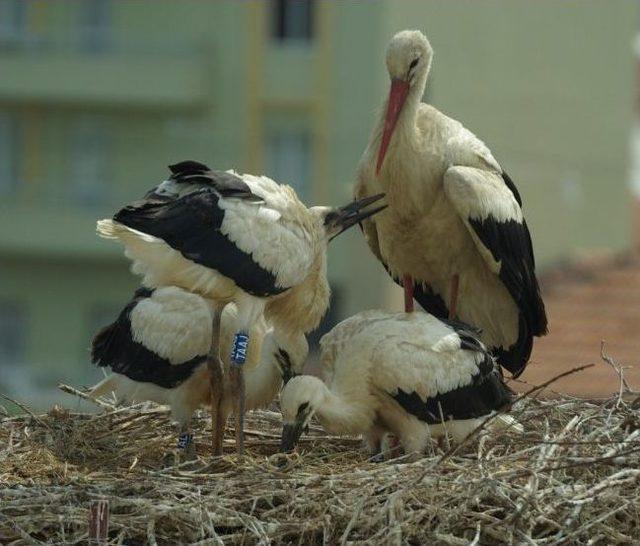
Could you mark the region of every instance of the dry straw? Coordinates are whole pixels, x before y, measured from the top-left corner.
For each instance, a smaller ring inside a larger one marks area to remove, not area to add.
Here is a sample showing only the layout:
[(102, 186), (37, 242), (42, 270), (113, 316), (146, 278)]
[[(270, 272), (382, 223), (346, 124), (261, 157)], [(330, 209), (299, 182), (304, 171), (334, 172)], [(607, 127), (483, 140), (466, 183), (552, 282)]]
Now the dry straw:
[(234, 456), (230, 433), (225, 448), (230, 455), (214, 460), (208, 455), (210, 432), (206, 413), (196, 417), (199, 460), (177, 466), (166, 465), (177, 437), (165, 409), (147, 404), (118, 409), (105, 402), (99, 414), (78, 414), (55, 408), (45, 415), (30, 414), (0, 419), (0, 544), (87, 544), (89, 507), (93, 500), (109, 499), (109, 544), (544, 544), (638, 544), (640, 540), (640, 415), (634, 397), (621, 381), (621, 393), (603, 402), (571, 398), (537, 399), (538, 389), (515, 405), (513, 413), (524, 425), (526, 434), (478, 432), (461, 447), (444, 451), (438, 447), (416, 463), (398, 459), (382, 463), (369, 462), (357, 439), (327, 437), (318, 427), (312, 429), (296, 455), (278, 455), (280, 415), (272, 411), (257, 411), (247, 415), (247, 455), (240, 461)]

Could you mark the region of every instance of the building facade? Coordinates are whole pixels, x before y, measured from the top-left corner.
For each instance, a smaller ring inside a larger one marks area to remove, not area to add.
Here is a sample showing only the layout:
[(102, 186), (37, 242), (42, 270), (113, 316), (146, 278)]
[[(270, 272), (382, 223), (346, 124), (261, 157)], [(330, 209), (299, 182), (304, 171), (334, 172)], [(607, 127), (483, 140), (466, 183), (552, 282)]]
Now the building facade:
[[(436, 53), (426, 99), (462, 121), (488, 143), (522, 191), (541, 267), (593, 247), (624, 248), (630, 240), (626, 179), (633, 71), (631, 41), (635, 31), (636, 4), (627, 2), (502, 0), (443, 2), (421, 0), (333, 1), (287, 0), (257, 1), (83, 0), (0, 0), (0, 390), (45, 406), (57, 380), (86, 384), (99, 376), (88, 360), (88, 348), (93, 331), (113, 318), (137, 284), (118, 246), (95, 236), (95, 223), (166, 177), (166, 165), (189, 157), (219, 168), (264, 173), (294, 186), (308, 203), (339, 204), (350, 199), (355, 169), (388, 86), (383, 51), (394, 31), (417, 27), (428, 34)], [(330, 253), (330, 274), (336, 301), (327, 323), (365, 308), (395, 305), (396, 292), (355, 229), (333, 243)]]

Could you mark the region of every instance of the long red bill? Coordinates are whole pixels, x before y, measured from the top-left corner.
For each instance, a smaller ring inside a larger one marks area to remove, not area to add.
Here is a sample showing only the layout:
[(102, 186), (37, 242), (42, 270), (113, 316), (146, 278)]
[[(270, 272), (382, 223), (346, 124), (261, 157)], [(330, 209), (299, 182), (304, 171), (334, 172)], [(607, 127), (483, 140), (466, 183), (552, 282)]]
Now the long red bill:
[(381, 143), (379, 150), (376, 168), (376, 175), (379, 174), (394, 130), (403, 106), (409, 91), (409, 82), (398, 79), (394, 79), (391, 84)]

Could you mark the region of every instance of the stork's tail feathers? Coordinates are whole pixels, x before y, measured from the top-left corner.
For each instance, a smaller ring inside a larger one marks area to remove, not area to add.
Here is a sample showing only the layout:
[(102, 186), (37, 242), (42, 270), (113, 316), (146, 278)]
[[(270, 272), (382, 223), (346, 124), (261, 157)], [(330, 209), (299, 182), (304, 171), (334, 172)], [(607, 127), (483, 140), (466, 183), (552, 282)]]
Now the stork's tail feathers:
[(97, 221), (96, 230), (99, 236), (108, 239), (117, 239), (123, 230), (123, 226), (115, 223), (110, 219), (105, 219)]

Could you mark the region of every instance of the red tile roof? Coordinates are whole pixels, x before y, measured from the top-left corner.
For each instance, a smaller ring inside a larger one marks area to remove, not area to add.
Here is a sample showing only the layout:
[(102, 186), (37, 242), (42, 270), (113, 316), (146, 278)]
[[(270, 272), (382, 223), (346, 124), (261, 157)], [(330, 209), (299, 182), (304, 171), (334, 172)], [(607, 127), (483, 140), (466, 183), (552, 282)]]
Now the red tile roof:
[(619, 387), (618, 375), (600, 358), (601, 339), (605, 341), (605, 352), (621, 365), (630, 367), (624, 373), (633, 388), (640, 389), (640, 255), (634, 253), (621, 257), (596, 257), (562, 268), (542, 277), (543, 292), (549, 319), (549, 335), (536, 340), (531, 360), (521, 379), (536, 384), (564, 371), (586, 363), (596, 363), (595, 367), (558, 381), (553, 386), (554, 390), (574, 394), (590, 396), (606, 395), (617, 391)]

